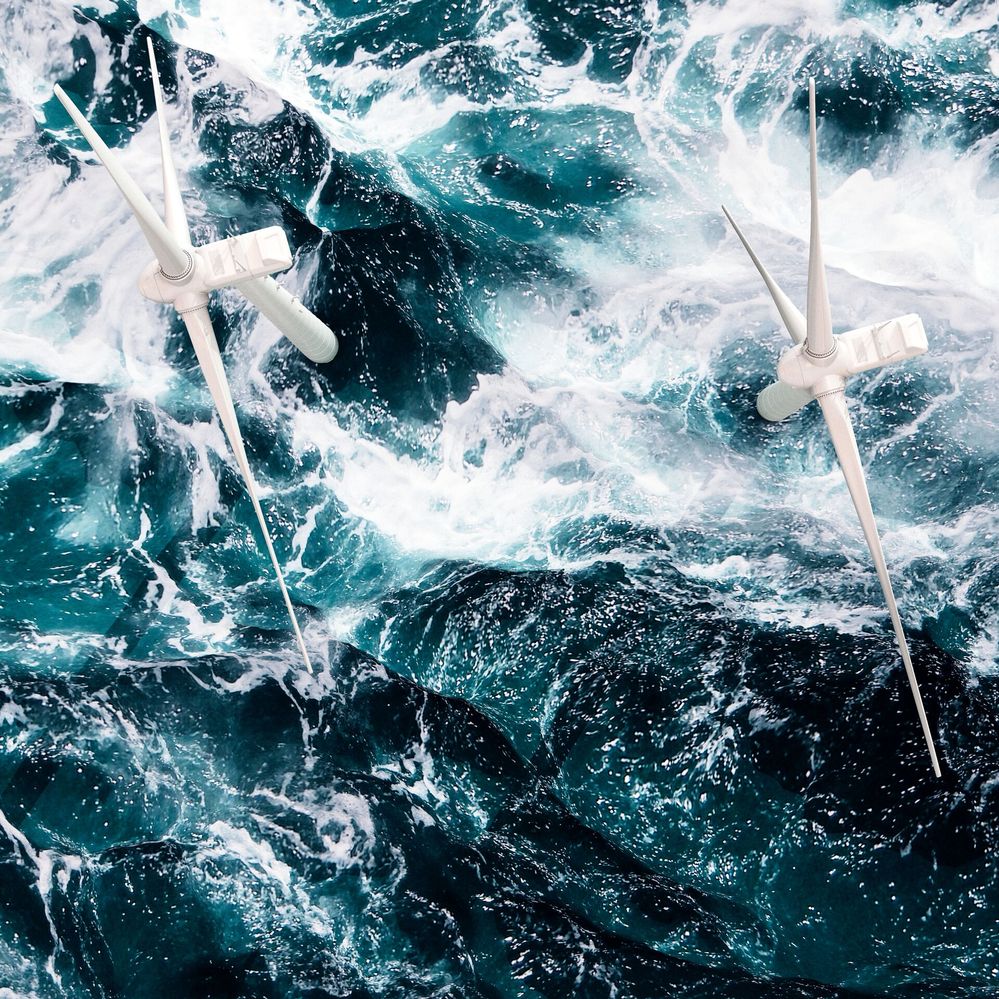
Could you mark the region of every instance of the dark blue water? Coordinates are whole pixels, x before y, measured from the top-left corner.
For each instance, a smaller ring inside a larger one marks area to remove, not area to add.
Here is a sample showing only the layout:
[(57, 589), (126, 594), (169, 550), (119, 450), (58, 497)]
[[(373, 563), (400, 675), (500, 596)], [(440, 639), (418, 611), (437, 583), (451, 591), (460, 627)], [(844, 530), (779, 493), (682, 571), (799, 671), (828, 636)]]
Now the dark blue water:
[[(543, 0), (149, 0), (76, 4), (6, 0), (0, 21), (0, 999), (296, 997), (988, 997), (999, 987), (998, 394), (994, 335), (999, 286), (999, 30), (995, 3), (658, 3)], [(305, 675), (245, 496), (181, 323), (134, 289), (148, 253), (118, 194), (50, 93), (60, 81), (158, 204), (159, 165), (144, 39), (152, 34), (163, 72), (171, 134), (196, 241), (280, 223), (297, 253), (284, 279), (342, 338), (330, 365), (311, 365), (233, 293), (214, 300), (213, 315), (275, 542), (319, 668)], [(836, 329), (917, 311), (928, 329), (929, 355), (853, 381), (850, 404), (905, 622), (946, 773), (933, 780), (870, 560), (818, 412), (764, 426), (753, 407), (785, 340), (759, 281), (718, 210), (725, 201), (789, 294), (803, 302), (807, 251), (807, 78), (817, 77), (823, 225)]]

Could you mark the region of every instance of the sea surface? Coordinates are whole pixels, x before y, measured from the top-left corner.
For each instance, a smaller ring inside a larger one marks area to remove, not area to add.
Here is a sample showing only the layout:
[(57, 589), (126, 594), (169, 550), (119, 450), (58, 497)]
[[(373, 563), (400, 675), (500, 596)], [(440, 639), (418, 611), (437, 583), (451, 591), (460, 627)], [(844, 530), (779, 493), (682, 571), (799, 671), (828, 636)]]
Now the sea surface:
[[(994, 997), (999, 989), (999, 11), (996, 1), (694, 0), (4, 0), (0, 8), (0, 999), (345, 999)], [(317, 670), (305, 673), (242, 485), (181, 322), (135, 290), (149, 253), (118, 192), (51, 93), (61, 82), (156, 203), (161, 191), (147, 36), (160, 59), (175, 159), (197, 242), (277, 223), (288, 232), (296, 262), (283, 279), (342, 339), (333, 363), (312, 365), (233, 291), (215, 296), (212, 312), (265, 509)], [(929, 354), (853, 380), (850, 404), (907, 632), (945, 770), (934, 780), (875, 575), (817, 408), (766, 426), (753, 406), (787, 340), (761, 282), (719, 210), (726, 203), (789, 296), (804, 305), (808, 237), (807, 78), (816, 77), (823, 231), (836, 330), (916, 311), (928, 330)]]

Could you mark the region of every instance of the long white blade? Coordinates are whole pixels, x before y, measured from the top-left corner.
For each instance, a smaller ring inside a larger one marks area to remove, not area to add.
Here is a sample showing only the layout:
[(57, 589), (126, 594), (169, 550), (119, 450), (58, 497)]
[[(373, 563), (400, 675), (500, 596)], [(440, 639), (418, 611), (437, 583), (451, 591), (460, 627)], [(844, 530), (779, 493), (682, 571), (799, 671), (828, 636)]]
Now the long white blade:
[(182, 314), (196, 352), (197, 356), (246, 486), (263, 536), (267, 552), (271, 560), (306, 668), (312, 673), (311, 663), (297, 619), (272, 542), (259, 500), (254, 479), (250, 470), (228, 383), (213, 327), (206, 306)]
[(723, 204), (722, 209), (760, 274), (770, 293), (783, 322), (795, 344), (804, 342), (806, 335), (806, 319), (771, 276), (758, 257), (747, 239)]
[(831, 313), (819, 230), (816, 113), (814, 79), (809, 79), (810, 194), (811, 210), (808, 281), (806, 310), (807, 330), (806, 349), (814, 358), (828, 357), (835, 349), (832, 330)]
[(55, 94), (106, 168), (129, 204), (164, 273), (173, 277), (178, 277), (186, 273), (191, 264), (191, 259), (177, 239), (166, 226), (146, 197), (121, 165), (117, 157), (106, 145), (65, 92), (57, 85), (54, 89)]
[(332, 360), (338, 352), (338, 340), (333, 331), (271, 277), (257, 277), (240, 282), (234, 286), (289, 339), (300, 350), (315, 363), (325, 363)]
[(851, 421), (844, 392), (837, 392), (818, 399), (863, 530), (864, 535), (871, 552), (890, 615), (897, 643), (905, 668), (935, 775), (939, 777), (941, 772), (928, 719), (926, 715), (887, 569)]
[(160, 139), (164, 202), (164, 219), (167, 228), (181, 244), (187, 247), (191, 245), (189, 230), (169, 141), (169, 130), (164, 111), (164, 104), (156, 59), (151, 36), (147, 36), (147, 43)]

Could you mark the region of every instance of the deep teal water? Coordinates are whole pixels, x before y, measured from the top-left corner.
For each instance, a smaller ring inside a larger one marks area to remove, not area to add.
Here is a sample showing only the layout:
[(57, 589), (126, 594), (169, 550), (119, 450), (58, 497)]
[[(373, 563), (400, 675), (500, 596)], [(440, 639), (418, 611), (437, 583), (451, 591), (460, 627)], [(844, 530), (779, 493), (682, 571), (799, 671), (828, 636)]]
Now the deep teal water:
[[(660, 3), (533, 0), (149, 0), (69, 5), (7, 0), (0, 20), (0, 997), (698, 997), (993, 997), (999, 978), (999, 809), (996, 303), (999, 299), (999, 11), (990, 3)], [(287, 229), (297, 261), (284, 280), (342, 337), (338, 358), (312, 366), (233, 295), (212, 306), (242, 425), (318, 673), (304, 675), (254, 523), (181, 324), (134, 290), (147, 253), (116, 192), (50, 93), (56, 81), (74, 95), (155, 201), (160, 186), (145, 39), (151, 32), (161, 64), (175, 149), (196, 240), (276, 223)], [(817, 412), (773, 428), (755, 417), (754, 401), (784, 343), (762, 288), (718, 210), (726, 202), (790, 295), (804, 300), (807, 245), (806, 80), (817, 76), (824, 229), (836, 328), (918, 311), (931, 339), (927, 357), (852, 382), (852, 414), (946, 775), (933, 781), (870, 562)]]

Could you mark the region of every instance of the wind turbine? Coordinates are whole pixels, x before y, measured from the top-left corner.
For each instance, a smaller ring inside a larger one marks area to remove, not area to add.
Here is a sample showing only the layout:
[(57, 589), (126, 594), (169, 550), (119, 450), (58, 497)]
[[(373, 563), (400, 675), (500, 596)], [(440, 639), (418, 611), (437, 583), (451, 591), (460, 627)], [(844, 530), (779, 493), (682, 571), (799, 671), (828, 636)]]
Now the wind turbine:
[(258, 492), (248, 461), (221, 355), (207, 307), (210, 291), (226, 287), (236, 288), (310, 359), (320, 364), (332, 360), (338, 349), (337, 337), (328, 327), (268, 275), (290, 267), (292, 258), (285, 234), (279, 226), (266, 228), (193, 247), (170, 148), (168, 128), (163, 111), (163, 100), (151, 37), (147, 39), (160, 139), (165, 215), (162, 219), (125, 169), (60, 86), (54, 86), (55, 94), (122, 192), (155, 256), (139, 278), (139, 292), (150, 300), (172, 305), (184, 321), (231, 448), (245, 484), (307, 669), (311, 672), (310, 659), (260, 505)]
[(724, 205), (723, 210), (761, 276), (795, 345), (783, 351), (777, 366), (777, 380), (761, 391), (756, 402), (759, 414), (768, 421), (783, 421), (814, 400), (819, 403), (877, 572), (934, 771), (938, 778), (941, 772), (929, 722), (926, 715), (887, 568), (845, 396), (848, 376), (920, 355), (929, 349), (920, 317), (911, 314), (834, 336), (820, 239), (818, 205), (815, 91), (814, 80), (809, 81), (810, 189), (811, 214), (806, 316), (801, 314), (767, 271)]

